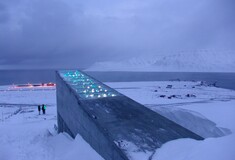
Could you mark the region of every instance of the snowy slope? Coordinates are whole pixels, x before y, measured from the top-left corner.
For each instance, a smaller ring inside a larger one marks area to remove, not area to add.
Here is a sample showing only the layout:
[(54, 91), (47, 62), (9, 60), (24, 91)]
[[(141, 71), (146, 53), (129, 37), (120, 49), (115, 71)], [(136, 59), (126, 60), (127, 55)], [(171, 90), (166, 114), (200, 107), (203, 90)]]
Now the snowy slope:
[[(103, 158), (93, 150), (89, 144), (83, 140), (81, 136), (78, 134), (75, 140), (65, 133), (57, 134), (54, 129), (54, 125), (57, 124), (56, 111), (56, 92), (54, 87), (30, 88), (19, 88), (19, 89), (9, 86), (0, 86), (0, 160), (67, 160), (65, 159), (74, 160), (80, 159), (85, 160), (102, 160)], [(46, 111), (46, 115), (38, 115), (37, 105), (42, 103), (46, 104), (47, 108)]]
[[(235, 126), (233, 122), (235, 121), (235, 91), (201, 85), (200, 82), (168, 81), (170, 82), (130, 82), (108, 83), (106, 84), (112, 87), (156, 112), (165, 116), (190, 129), (195, 128), (194, 131), (207, 137), (204, 141), (197, 141), (190, 139), (180, 139), (168, 142), (158, 149), (151, 160), (219, 160), (223, 159), (230, 160), (234, 160), (235, 154), (234, 150), (235, 146)], [(56, 111), (56, 95), (55, 88), (28, 88), (18, 89), (7, 86), (0, 86), (0, 160), (58, 160), (75, 160), (79, 159), (84, 160), (99, 160), (103, 159), (100, 155), (95, 152), (88, 143), (79, 135), (73, 140), (67, 133), (57, 134), (54, 129), (54, 124), (57, 124)], [(148, 159), (149, 153), (141, 154), (138, 152), (133, 152), (133, 146), (127, 146), (129, 153), (133, 160), (143, 160)], [(38, 115), (37, 105), (44, 103), (47, 105), (46, 115)], [(172, 85), (172, 88), (166, 88), (167, 85)]]
[[(224, 159), (229, 160), (234, 160), (235, 154), (234, 150), (235, 146), (234, 142), (235, 140), (235, 124), (233, 123), (235, 120), (235, 91), (212, 87), (198, 85), (198, 82), (184, 82), (130, 82), (108, 83), (111, 87), (115, 87), (118, 91), (143, 104), (147, 107), (177, 122), (183, 126), (192, 130), (206, 137), (210, 137), (212, 138), (207, 138), (203, 141), (198, 141), (190, 139), (180, 139), (168, 142), (158, 149), (151, 160), (220, 160)], [(224, 136), (220, 137), (216, 136), (217, 132), (220, 127), (231, 130)], [(172, 88), (166, 88), (167, 85), (172, 85)], [(189, 94), (195, 96), (186, 96)]]
[(134, 57), (128, 60), (118, 62), (114, 61), (108, 62), (97, 62), (87, 69), (87, 71), (179, 71), (186, 72), (184, 71), (191, 72), (235, 72), (235, 51), (221, 51), (203, 50), (198, 51), (188, 51), (160, 53), (149, 55), (140, 56)]

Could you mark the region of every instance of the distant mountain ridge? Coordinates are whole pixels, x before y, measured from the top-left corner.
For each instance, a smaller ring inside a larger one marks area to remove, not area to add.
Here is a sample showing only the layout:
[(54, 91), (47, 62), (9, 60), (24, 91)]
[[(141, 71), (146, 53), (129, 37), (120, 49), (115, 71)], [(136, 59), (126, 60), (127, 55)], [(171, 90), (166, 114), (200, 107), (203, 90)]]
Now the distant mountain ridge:
[(196, 72), (235, 72), (235, 51), (219, 51), (201, 50), (196, 51), (182, 51), (174, 53), (161, 53), (154, 55), (155, 54), (135, 57), (127, 60), (117, 62), (113, 61), (102, 62), (98, 62), (94, 64), (86, 70), (89, 71), (165, 71)]

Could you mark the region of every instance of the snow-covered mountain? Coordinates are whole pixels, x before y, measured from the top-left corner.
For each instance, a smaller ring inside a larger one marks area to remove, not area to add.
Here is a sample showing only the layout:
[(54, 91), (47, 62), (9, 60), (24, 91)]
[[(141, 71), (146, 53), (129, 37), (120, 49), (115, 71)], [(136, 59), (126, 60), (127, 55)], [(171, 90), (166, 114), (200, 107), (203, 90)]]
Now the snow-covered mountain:
[(235, 51), (226, 51), (200, 50), (195, 51), (183, 51), (167, 53), (164, 52), (156, 54), (138, 56), (127, 60), (117, 62), (117, 61), (98, 62), (94, 64), (86, 70), (89, 71), (169, 71), (192, 72), (235, 72)]

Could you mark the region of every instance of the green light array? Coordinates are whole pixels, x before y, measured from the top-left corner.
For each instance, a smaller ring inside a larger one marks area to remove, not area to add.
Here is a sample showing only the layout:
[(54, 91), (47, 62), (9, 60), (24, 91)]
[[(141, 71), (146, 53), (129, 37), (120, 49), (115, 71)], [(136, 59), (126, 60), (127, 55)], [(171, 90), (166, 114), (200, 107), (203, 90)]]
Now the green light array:
[(117, 96), (118, 93), (115, 91), (97, 81), (82, 73), (78, 71), (60, 71), (60, 74), (63, 78), (79, 95), (82, 98), (90, 99), (97, 98), (112, 97)]

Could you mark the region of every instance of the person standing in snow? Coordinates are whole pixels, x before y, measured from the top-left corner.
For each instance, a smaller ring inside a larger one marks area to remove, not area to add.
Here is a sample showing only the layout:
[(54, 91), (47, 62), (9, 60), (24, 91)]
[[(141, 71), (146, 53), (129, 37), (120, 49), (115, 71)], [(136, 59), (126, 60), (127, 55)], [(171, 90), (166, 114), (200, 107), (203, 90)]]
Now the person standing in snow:
[(46, 108), (46, 107), (43, 103), (42, 106), (42, 110), (43, 114), (45, 114)]
[(42, 106), (38, 105), (38, 110), (40, 116), (41, 107)]

